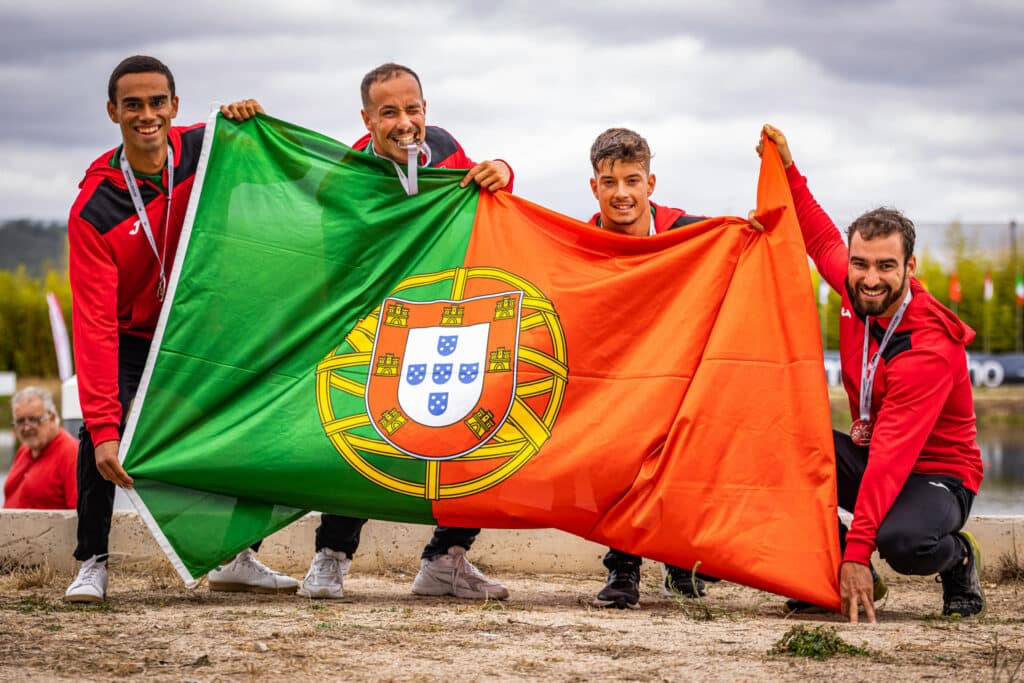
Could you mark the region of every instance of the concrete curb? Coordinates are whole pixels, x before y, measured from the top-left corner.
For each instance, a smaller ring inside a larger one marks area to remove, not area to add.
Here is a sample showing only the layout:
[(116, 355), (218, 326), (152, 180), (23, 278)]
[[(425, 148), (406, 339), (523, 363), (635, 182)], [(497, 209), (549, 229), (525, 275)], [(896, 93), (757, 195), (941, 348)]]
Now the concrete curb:
[[(606, 547), (554, 529), (508, 530), (488, 530), (481, 533), (472, 550), (473, 561), (491, 571), (513, 571), (547, 573), (593, 572), (597, 578), (605, 573), (601, 561)], [(69, 573), (78, 567), (72, 556), (76, 541), (77, 520), (75, 511), (1, 510), (0, 515), (0, 567), (47, 564), (59, 571)], [(354, 571), (369, 572), (400, 568), (411, 571), (417, 566), (423, 545), (430, 539), (431, 526), (381, 522), (371, 522), (363, 530), (361, 546), (353, 564)], [(300, 577), (305, 573), (314, 549), (314, 533), (320, 515), (311, 513), (265, 540), (259, 554), (261, 560), (278, 570)], [(1001, 556), (1010, 556), (1024, 567), (1024, 516), (993, 517), (977, 516), (970, 519), (966, 528), (975, 535), (982, 549), (986, 573), (998, 569)], [(165, 561), (162, 553), (135, 511), (114, 511), (110, 544), (112, 563), (151, 564)], [(886, 564), (876, 559), (876, 565), (883, 575), (893, 576)]]

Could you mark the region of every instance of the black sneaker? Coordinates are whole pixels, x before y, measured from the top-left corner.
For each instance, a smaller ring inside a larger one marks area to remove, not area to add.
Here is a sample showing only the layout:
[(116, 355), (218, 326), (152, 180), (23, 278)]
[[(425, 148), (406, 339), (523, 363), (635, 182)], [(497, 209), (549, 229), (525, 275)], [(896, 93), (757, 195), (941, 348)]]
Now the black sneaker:
[(631, 560), (621, 562), (614, 568), (610, 570), (607, 584), (597, 595), (592, 602), (593, 606), (602, 608), (635, 609), (639, 608), (640, 563)]
[[(788, 599), (785, 604), (785, 612), (788, 614), (821, 614), (832, 611), (813, 603), (796, 599)], [(869, 562), (869, 567), (873, 581), (873, 601), (876, 603), (885, 598), (888, 592), (887, 586), (884, 580), (876, 571), (873, 566)]]
[(986, 601), (979, 577), (979, 572), (981, 565), (981, 554), (975, 538), (969, 532), (961, 531), (959, 535), (966, 545), (967, 564), (958, 564), (949, 570), (939, 573), (939, 579), (943, 587), (943, 616), (964, 618), (974, 616), (982, 616), (986, 609)]
[(690, 570), (666, 564), (664, 567), (663, 594), (670, 597), (679, 597), (694, 598), (706, 596), (706, 586), (704, 580)]

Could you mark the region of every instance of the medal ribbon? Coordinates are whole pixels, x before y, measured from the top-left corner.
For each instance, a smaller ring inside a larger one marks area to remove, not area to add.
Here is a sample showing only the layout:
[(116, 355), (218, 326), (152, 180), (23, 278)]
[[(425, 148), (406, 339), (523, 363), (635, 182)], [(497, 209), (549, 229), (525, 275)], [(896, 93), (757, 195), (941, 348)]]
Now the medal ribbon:
[(166, 291), (166, 277), (165, 268), (167, 237), (169, 226), (174, 179), (174, 157), (173, 148), (168, 145), (167, 156), (167, 209), (162, 253), (157, 247), (154, 235), (138, 185), (130, 164), (127, 159), (123, 146), (120, 156), (120, 164), (127, 187), (144, 233), (158, 262), (160, 273), (157, 295), (158, 299), (163, 301)]
[(906, 296), (894, 315), (876, 351), (869, 362), (868, 353), (871, 318), (865, 315), (865, 329), (862, 362), (862, 375), (860, 389), (860, 420), (865, 423), (870, 423), (870, 410), (874, 378), (881, 355), (899, 324), (912, 298), (912, 295), (908, 285)]
[[(417, 174), (419, 163), (418, 157), (421, 152), (425, 155), (425, 159), (424, 166), (429, 166), (431, 159), (431, 150), (424, 140), (422, 143), (409, 145), (407, 148), (408, 157), (407, 164), (407, 173), (403, 171), (400, 165), (392, 159), (388, 158), (394, 167), (401, 183), (409, 197), (418, 193), (418, 185)], [(379, 156), (376, 152), (371, 141), (369, 148), (370, 152), (375, 156)]]

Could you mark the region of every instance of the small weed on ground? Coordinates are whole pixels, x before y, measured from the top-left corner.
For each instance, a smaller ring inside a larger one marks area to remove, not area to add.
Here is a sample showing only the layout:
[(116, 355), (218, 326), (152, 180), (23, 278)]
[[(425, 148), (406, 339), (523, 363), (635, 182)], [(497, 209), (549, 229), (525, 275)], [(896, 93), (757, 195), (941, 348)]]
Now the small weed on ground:
[(1024, 652), (1018, 649), (1010, 649), (999, 643), (998, 632), (993, 635), (992, 650), (992, 681), (1014, 683), (1021, 680), (1024, 667)]
[(996, 568), (996, 576), (998, 581), (1024, 581), (1024, 565), (1017, 556), (1015, 546), (1013, 551), (1004, 553), (999, 558)]
[(858, 647), (848, 644), (839, 636), (834, 627), (822, 626), (811, 628), (802, 625), (798, 625), (789, 629), (767, 654), (776, 655), (781, 654), (823, 660), (841, 654), (856, 656), (867, 656), (871, 653), (864, 647)]
[(49, 565), (45, 563), (40, 565), (21, 567), (11, 572), (15, 584), (15, 588), (21, 590), (33, 588), (43, 588), (53, 586), (57, 577), (57, 572)]

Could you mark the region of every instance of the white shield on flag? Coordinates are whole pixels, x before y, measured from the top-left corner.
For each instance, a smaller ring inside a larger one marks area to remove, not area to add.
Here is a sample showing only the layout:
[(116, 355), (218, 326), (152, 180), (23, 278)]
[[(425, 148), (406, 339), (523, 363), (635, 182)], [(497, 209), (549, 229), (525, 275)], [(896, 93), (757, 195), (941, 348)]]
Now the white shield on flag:
[(403, 411), (416, 422), (431, 427), (444, 427), (455, 423), (467, 416), (480, 399), (487, 360), (489, 324), (483, 323), (462, 327), (430, 327), (410, 329), (404, 353), (398, 390), (398, 401)]

